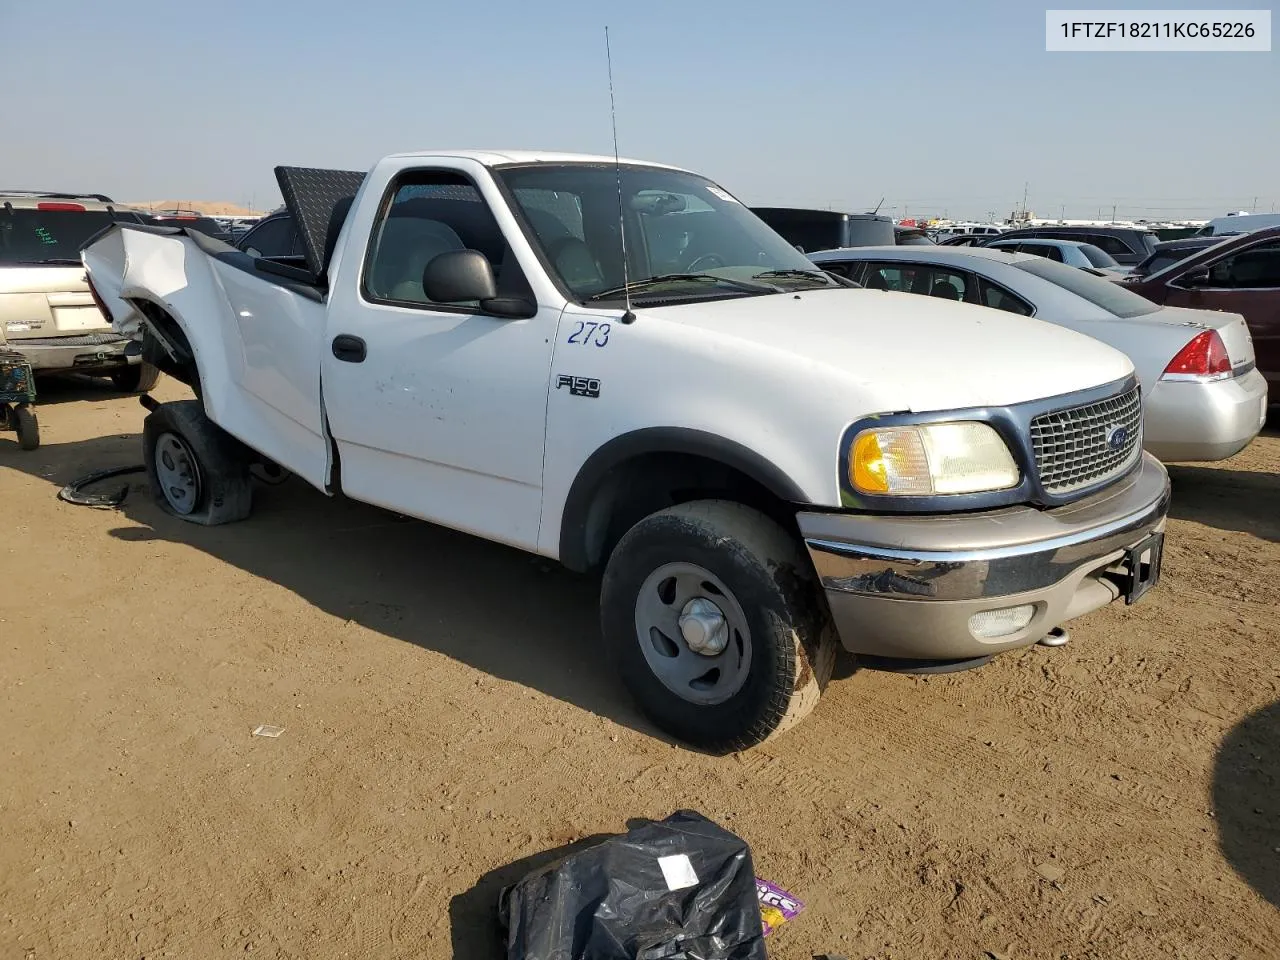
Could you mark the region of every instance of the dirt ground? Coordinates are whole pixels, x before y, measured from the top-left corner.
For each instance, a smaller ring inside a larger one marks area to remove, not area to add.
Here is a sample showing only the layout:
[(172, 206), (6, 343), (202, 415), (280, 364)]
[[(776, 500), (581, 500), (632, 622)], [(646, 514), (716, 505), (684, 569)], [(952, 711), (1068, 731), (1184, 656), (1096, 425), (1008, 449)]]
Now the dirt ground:
[[(1111, 607), (1074, 623), (1069, 646), (1008, 655), (975, 672), (923, 679), (843, 668), (808, 721), (762, 749), (721, 759), (695, 754), (664, 741), (640, 719), (598, 654), (594, 583), (517, 552), (322, 495), (296, 482), (259, 490), (255, 517), (243, 524), (205, 530), (171, 520), (154, 507), (139, 476), (122, 510), (105, 512), (58, 502), (59, 486), (90, 471), (139, 461), (140, 404), (88, 382), (46, 389), (39, 412), (45, 445), (30, 454), (0, 435), (0, 516), (6, 536), (0, 577), (0, 958), (205, 958), (250, 953), (263, 958), (491, 958), (503, 955), (493, 921), (496, 892), (549, 850), (683, 807), (702, 811), (750, 841), (758, 871), (805, 901), (806, 911), (767, 940), (773, 957), (802, 958), (827, 951), (860, 958), (1259, 958), (1280, 956), (1280, 637), (1280, 434), (1273, 430), (1227, 464), (1172, 468), (1175, 496), (1163, 583), (1136, 607)], [(250, 735), (262, 722), (286, 728), (277, 740)]]

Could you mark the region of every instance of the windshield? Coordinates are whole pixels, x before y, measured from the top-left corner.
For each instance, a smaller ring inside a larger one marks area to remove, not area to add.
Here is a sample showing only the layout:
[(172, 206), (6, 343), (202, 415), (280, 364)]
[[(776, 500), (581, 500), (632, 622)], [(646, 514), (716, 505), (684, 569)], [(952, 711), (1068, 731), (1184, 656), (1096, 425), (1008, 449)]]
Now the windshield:
[(106, 211), (81, 212), (77, 211), (60, 211), (14, 208), (0, 213), (0, 263), (80, 263), (80, 248), (83, 243), (112, 223), (113, 219)]
[[(546, 264), (578, 300), (621, 301), (627, 283), (633, 299), (678, 301), (840, 286), (722, 188), (701, 177), (685, 172), (646, 167), (587, 164), (541, 164), (495, 170), (513, 197)], [(627, 268), (624, 276), (619, 231), (619, 205), (622, 209), (627, 253)]]
[(1042, 258), (1035, 258), (1016, 261), (1013, 265), (1017, 268), (1049, 281), (1061, 287), (1119, 318), (1129, 318), (1156, 312), (1159, 308), (1156, 304), (1137, 294), (1123, 288), (1113, 281), (1100, 278), (1082, 270)]
[(1118, 265), (1116, 260), (1100, 248), (1091, 244), (1085, 243), (1081, 243), (1079, 249), (1089, 261), (1091, 265), (1097, 268), (1114, 267)]

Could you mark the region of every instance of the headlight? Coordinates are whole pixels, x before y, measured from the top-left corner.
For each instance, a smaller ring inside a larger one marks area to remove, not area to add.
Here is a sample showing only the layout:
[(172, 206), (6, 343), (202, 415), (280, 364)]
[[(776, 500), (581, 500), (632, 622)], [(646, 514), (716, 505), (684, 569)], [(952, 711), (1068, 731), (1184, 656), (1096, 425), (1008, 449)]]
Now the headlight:
[(1016, 486), (1020, 479), (1020, 472), (1006, 445), (996, 431), (986, 424), (975, 422), (953, 422), (932, 424), (874, 427), (859, 432), (851, 445), (847, 475), (854, 489), (864, 494), (920, 496), (961, 494), (1007, 489)]

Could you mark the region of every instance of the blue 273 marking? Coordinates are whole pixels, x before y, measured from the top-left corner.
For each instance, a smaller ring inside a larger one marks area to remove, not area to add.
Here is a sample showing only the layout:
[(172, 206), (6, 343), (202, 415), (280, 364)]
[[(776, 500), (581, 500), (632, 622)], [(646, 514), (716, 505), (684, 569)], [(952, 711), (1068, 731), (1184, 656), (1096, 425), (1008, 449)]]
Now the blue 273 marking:
[(577, 321), (577, 328), (568, 338), (566, 342), (570, 344), (586, 345), (591, 344), (599, 348), (607, 345), (611, 328), (610, 322), (605, 323)]

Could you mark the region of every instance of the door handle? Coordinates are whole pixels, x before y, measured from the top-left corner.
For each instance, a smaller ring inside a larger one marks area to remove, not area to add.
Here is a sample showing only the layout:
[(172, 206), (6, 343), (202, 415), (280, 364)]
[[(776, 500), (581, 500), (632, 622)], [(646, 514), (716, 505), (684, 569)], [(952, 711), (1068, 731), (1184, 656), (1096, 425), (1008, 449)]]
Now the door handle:
[(363, 339), (352, 335), (340, 334), (332, 340), (332, 352), (335, 358), (341, 361), (355, 363), (363, 362), (367, 355), (366, 343)]

